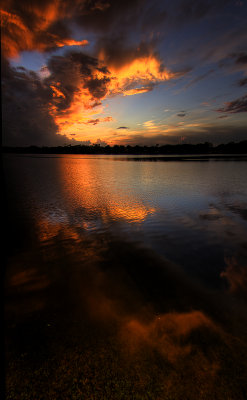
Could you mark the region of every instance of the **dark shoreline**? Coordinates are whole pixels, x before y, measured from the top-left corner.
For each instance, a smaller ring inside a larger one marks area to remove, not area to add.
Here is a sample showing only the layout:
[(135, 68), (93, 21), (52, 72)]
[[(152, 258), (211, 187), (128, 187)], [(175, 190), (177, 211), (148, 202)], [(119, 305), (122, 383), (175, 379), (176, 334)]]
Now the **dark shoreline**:
[(82, 156), (92, 156), (90, 155), (100, 156), (100, 159), (107, 159), (107, 156), (114, 156), (110, 159), (116, 161), (153, 162), (172, 162), (176, 161), (181, 162), (205, 162), (214, 161), (218, 162), (223, 161), (247, 161), (247, 154), (215, 154), (195, 155), (191, 154), (185, 155), (147, 155), (137, 154), (139, 155), (129, 154), (124, 155), (122, 154), (85, 154), (63, 153), (4, 153), (15, 155), (20, 157), (37, 158), (63, 158), (63, 156), (72, 155), (79, 156), (75, 158), (86, 158)]
[(155, 146), (142, 146), (138, 145), (134, 146), (126, 145), (128, 146), (118, 145), (110, 146), (108, 145), (103, 147), (97, 144), (89, 145), (75, 145), (53, 146), (27, 146), (23, 147), (17, 146), (13, 147), (9, 146), (2, 146), (2, 153), (33, 154), (85, 154), (92, 155), (90, 154), (101, 155), (130, 155), (161, 156), (165, 155), (169, 156), (192, 155), (213, 157), (223, 155), (231, 158), (233, 155), (244, 156), (246, 157), (247, 151), (247, 140), (236, 143), (232, 142), (215, 146), (208, 142), (196, 144), (157, 145)]

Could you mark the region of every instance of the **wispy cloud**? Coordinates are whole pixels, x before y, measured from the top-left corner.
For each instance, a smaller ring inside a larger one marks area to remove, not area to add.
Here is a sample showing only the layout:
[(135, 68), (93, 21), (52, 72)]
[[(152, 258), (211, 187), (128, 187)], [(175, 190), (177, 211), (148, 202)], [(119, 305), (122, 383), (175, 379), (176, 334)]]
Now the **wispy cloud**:
[(85, 122), (83, 123), (86, 124), (96, 125), (102, 122), (109, 122), (113, 120), (113, 118), (111, 116), (107, 116), (109, 117), (99, 118), (88, 120)]
[(245, 95), (240, 98), (237, 99), (230, 102), (226, 102), (224, 106), (224, 107), (218, 109), (215, 111), (221, 112), (234, 114), (237, 113), (247, 112), (247, 95)]

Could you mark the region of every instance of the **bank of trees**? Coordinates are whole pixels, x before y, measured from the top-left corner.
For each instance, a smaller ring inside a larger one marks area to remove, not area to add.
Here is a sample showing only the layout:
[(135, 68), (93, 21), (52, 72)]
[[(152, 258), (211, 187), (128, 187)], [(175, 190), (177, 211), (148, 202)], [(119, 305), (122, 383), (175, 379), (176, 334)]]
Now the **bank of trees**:
[(231, 142), (226, 144), (222, 144), (214, 146), (208, 142), (196, 144), (180, 144), (174, 145), (168, 144), (164, 145), (146, 146), (134, 145), (136, 146), (112, 145), (102, 146), (98, 144), (88, 145), (68, 145), (52, 147), (43, 146), (43, 147), (34, 146), (24, 147), (3, 147), (3, 152), (14, 153), (45, 154), (99, 154), (126, 155), (130, 154), (137, 155), (152, 155), (201, 154), (247, 154), (247, 140), (235, 143), (237, 142)]

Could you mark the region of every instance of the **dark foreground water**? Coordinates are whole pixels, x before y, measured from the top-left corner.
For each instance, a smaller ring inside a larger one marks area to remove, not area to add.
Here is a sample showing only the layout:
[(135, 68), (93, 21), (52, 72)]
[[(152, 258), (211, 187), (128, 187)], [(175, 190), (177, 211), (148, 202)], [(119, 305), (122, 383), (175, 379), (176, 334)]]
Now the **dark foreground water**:
[(247, 398), (247, 162), (242, 160), (176, 161), (165, 162), (160, 159), (104, 156), (30, 156), (5, 155), (4, 162), (7, 200), (5, 249), (7, 256), (5, 276), (5, 378), (7, 399), (96, 399), (140, 399), (188, 400), (208, 399), (240, 400)]

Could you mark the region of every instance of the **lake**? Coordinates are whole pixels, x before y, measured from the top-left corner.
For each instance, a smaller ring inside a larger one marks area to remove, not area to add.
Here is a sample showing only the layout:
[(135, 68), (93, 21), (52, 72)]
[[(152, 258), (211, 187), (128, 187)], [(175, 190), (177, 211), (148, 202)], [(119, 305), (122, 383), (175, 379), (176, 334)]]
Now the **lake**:
[(188, 157), (184, 161), (162, 157), (83, 155), (5, 155), (3, 160), (6, 191), (6, 269), (5, 273), (6, 399), (215, 399), (247, 399), (247, 161), (236, 157), (229, 159), (199, 157), (195, 159)]

